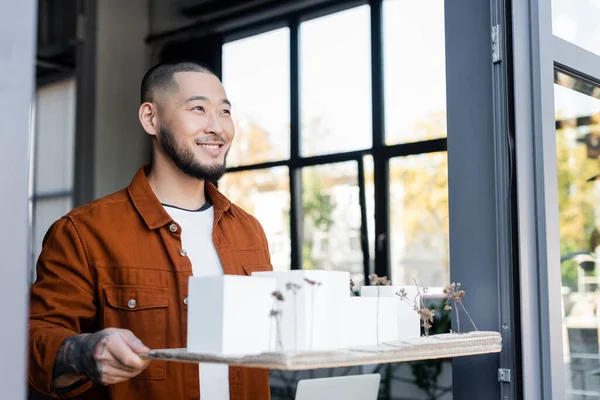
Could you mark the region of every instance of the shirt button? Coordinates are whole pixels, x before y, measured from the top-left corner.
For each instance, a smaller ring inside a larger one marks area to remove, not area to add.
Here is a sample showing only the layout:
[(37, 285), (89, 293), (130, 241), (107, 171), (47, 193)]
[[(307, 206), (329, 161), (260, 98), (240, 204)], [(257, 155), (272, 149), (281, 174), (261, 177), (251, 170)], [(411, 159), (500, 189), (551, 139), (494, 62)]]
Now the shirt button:
[(170, 223), (169, 230), (173, 233), (177, 232), (178, 228), (176, 224), (172, 223), (171, 225)]
[(187, 252), (186, 250), (182, 248), (179, 252), (181, 256), (185, 256), (183, 257), (187, 256)]
[(137, 305), (137, 301), (134, 299), (130, 299), (127, 304), (129, 308), (133, 308), (132, 309), (136, 307)]
[(183, 303), (186, 305), (188, 305), (188, 297), (186, 297), (183, 299)]

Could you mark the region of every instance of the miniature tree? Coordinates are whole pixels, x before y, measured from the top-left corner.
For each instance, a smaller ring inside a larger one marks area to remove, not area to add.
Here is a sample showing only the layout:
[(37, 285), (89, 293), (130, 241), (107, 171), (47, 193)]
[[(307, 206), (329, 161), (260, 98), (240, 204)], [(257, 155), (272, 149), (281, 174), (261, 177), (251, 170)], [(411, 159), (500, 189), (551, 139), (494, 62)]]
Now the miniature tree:
[(380, 343), (379, 336), (379, 312), (380, 286), (387, 286), (391, 285), (391, 281), (386, 276), (380, 277), (376, 274), (370, 274), (369, 277), (371, 284), (377, 286), (377, 294), (376, 317), (376, 326), (377, 346), (379, 347)]
[(281, 303), (284, 301), (284, 297), (280, 291), (274, 291), (272, 294), (274, 301), (273, 307), (270, 312), (270, 316), (275, 319), (276, 331), (276, 348), (277, 352), (283, 352), (283, 347), (281, 333), (281, 326), (280, 321), (282, 313), (281, 307)]
[(429, 331), (432, 327), (433, 322), (435, 313), (435, 309), (429, 309), (426, 305), (424, 298), (424, 296), (428, 291), (428, 287), (420, 288), (418, 284), (415, 279), (413, 279), (415, 283), (417, 289), (417, 293), (412, 303), (408, 298), (408, 295), (405, 289), (402, 289), (394, 294), (399, 296), (401, 300), (405, 302), (411, 306), (418, 314), (420, 318), (421, 324), (424, 330), (424, 334), (426, 337), (429, 336)]
[(314, 333), (314, 321), (315, 307), (314, 303), (315, 293), (315, 288), (321, 286), (321, 282), (316, 281), (305, 278), (304, 281), (308, 284), (310, 288), (311, 298), (311, 321), (309, 333), (309, 350), (312, 350), (313, 339)]
[(286, 290), (288, 291), (292, 291), (294, 298), (294, 351), (297, 351), (297, 313), (298, 315), (297, 306), (297, 293), (301, 288), (302, 287), (298, 284), (289, 282), (286, 285)]
[(450, 304), (452, 301), (454, 304), (454, 309), (456, 313), (457, 327), (457, 332), (460, 333), (460, 324), (459, 307), (461, 307), (469, 319), (475, 330), (477, 331), (477, 327), (465, 307), (462, 301), (465, 295), (465, 291), (460, 289), (461, 285), (460, 283), (454, 283), (454, 282), (444, 288), (443, 292), (447, 295), (447, 299), (445, 305), (444, 310), (449, 311), (453, 310)]

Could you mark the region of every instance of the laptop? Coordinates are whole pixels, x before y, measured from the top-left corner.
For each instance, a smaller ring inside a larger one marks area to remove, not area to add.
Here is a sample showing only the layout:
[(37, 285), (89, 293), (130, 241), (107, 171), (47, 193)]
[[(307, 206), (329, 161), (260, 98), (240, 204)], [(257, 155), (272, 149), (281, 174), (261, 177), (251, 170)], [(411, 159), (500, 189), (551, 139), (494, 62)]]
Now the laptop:
[(354, 400), (377, 400), (381, 376), (378, 374), (366, 374), (362, 375), (345, 376), (337, 377), (300, 380), (298, 383), (295, 400), (331, 400), (335, 399)]

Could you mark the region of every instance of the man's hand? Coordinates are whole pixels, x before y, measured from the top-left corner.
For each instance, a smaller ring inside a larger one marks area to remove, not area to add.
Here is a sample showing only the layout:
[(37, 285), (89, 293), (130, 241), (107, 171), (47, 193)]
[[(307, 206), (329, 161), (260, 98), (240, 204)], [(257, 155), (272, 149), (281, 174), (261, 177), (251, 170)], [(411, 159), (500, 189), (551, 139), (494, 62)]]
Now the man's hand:
[(122, 329), (108, 328), (93, 334), (83, 334), (70, 337), (64, 341), (59, 351), (55, 364), (53, 385), (55, 389), (61, 389), (74, 383), (85, 376), (95, 383), (105, 385), (115, 384), (129, 379), (139, 374), (149, 365), (150, 360), (142, 360), (139, 355), (150, 351), (131, 331)]

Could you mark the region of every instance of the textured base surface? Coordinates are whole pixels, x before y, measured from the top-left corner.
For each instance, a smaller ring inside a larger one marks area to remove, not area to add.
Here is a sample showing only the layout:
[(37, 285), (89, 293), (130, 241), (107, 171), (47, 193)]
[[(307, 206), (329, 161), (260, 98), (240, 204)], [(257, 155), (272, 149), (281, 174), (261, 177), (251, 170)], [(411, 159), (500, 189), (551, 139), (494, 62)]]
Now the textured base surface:
[(194, 363), (206, 362), (226, 364), (239, 366), (285, 370), (296, 370), (339, 367), (372, 364), (376, 364), (456, 357), (500, 352), (502, 348), (502, 338), (498, 332), (480, 331), (465, 333), (450, 333), (382, 343), (378, 346), (370, 346), (358, 347), (327, 352), (276, 352), (254, 355), (224, 356), (213, 354), (202, 354), (190, 352), (185, 349), (162, 349), (152, 350), (142, 358)]

